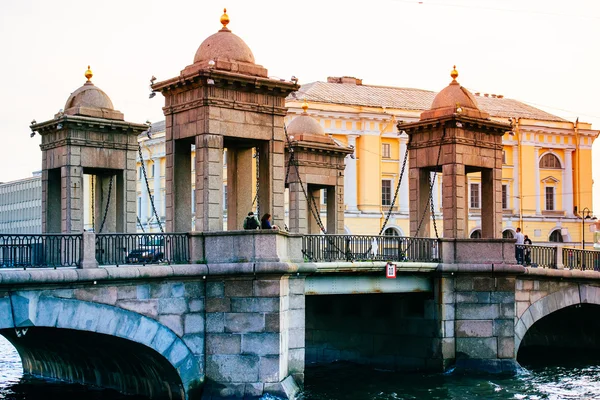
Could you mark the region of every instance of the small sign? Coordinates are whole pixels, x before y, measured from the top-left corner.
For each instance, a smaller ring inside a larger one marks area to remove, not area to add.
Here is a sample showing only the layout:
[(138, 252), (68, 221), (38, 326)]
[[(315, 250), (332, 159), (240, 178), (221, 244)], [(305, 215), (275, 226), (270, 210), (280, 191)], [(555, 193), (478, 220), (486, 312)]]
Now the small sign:
[(386, 278), (395, 279), (396, 277), (396, 271), (397, 273), (396, 265), (391, 263), (387, 263), (386, 268)]

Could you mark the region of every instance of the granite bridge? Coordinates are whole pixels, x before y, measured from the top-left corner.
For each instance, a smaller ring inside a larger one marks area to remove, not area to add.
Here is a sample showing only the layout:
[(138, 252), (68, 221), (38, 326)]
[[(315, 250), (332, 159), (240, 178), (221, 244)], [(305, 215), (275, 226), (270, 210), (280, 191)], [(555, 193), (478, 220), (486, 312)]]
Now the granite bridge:
[[(0, 333), (16, 347), (22, 359), (25, 372), (66, 381), (86, 383), (155, 398), (188, 399), (218, 397), (257, 397), (266, 392), (292, 399), (304, 380), (304, 365), (344, 360), (399, 371), (443, 371), (451, 366), (495, 372), (513, 371), (522, 352), (537, 346), (600, 348), (595, 336), (600, 320), (600, 273), (553, 264), (536, 268), (515, 265), (514, 242), (501, 239), (478, 240), (389, 238), (385, 237), (306, 236), (267, 231), (188, 234), (183, 245), (172, 235), (38, 235), (36, 239), (45, 239), (44, 249), (61, 249), (60, 260), (49, 250), (26, 261), (25, 237), (21, 236), (15, 250), (3, 245), (3, 266), (21, 267), (0, 269)], [(119, 237), (127, 255), (141, 239), (163, 239), (163, 258), (144, 265), (142, 261), (117, 262), (120, 256), (112, 255)], [(389, 260), (395, 260), (396, 279), (385, 278)], [(559, 251), (546, 258), (556, 262)], [(78, 258), (72, 266), (68, 254)], [(598, 260), (599, 252), (589, 252)], [(30, 260), (50, 260), (39, 264)], [(19, 253), (21, 258), (6, 258)]]

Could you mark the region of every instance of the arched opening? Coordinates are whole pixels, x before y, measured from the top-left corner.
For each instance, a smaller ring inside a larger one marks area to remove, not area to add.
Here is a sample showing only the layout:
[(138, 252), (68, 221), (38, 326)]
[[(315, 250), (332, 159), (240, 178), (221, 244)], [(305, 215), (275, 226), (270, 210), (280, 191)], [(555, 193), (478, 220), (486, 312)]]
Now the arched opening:
[(555, 229), (557, 230), (552, 231), (550, 235), (549, 236), (549, 241), (551, 242), (562, 243), (563, 241), (563, 239), (562, 234), (560, 229)]
[(482, 238), (482, 234), (481, 229), (476, 229), (470, 234), (470, 238), (473, 239), (478, 239)]
[(539, 162), (539, 168), (546, 169), (558, 169), (562, 168), (559, 158), (555, 155), (551, 153), (546, 153), (546, 154), (542, 156)]
[(505, 239), (512, 239), (514, 238), (514, 234), (512, 230), (508, 229), (507, 229), (502, 232), (502, 237)]
[(600, 329), (600, 305), (584, 303), (569, 306), (551, 313), (535, 322), (526, 332), (520, 344), (517, 355), (517, 361), (523, 365), (528, 366), (557, 365), (574, 362), (600, 362), (600, 336), (596, 334)]
[(394, 228), (389, 227), (391, 228), (386, 228), (384, 232), (382, 233), (386, 236), (400, 236), (399, 232)]
[(10, 342), (17, 351), (22, 363), (24, 373), (62, 381), (114, 389), (125, 394), (132, 394), (155, 398), (185, 399), (185, 393), (177, 370), (160, 354), (147, 346), (115, 336), (100, 334), (92, 332), (67, 329), (39, 327), (34, 326), (17, 334), (14, 329), (1, 329), (0, 334)]

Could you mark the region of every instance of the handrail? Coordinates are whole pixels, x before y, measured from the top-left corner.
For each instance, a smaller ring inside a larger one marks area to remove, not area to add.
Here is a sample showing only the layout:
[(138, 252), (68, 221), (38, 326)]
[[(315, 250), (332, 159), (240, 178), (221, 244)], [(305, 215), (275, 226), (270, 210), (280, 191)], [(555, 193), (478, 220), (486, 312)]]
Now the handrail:
[(0, 268), (40, 268), (79, 267), (81, 262), (81, 258), (83, 253), (83, 234), (0, 234)]
[(165, 263), (169, 264), (176, 263), (186, 263), (190, 261), (189, 241), (189, 237), (188, 233), (107, 233), (105, 234), (96, 234), (96, 247), (95, 254), (99, 265), (105, 265), (152, 264)]
[(565, 269), (575, 269), (585, 271), (600, 271), (600, 251), (596, 250), (585, 250), (574, 248), (563, 248), (562, 250), (563, 262)]
[(441, 262), (441, 247), (437, 238), (419, 238), (384, 235), (380, 236), (372, 235), (303, 235), (302, 251), (306, 260), (314, 262), (349, 261), (406, 261)]

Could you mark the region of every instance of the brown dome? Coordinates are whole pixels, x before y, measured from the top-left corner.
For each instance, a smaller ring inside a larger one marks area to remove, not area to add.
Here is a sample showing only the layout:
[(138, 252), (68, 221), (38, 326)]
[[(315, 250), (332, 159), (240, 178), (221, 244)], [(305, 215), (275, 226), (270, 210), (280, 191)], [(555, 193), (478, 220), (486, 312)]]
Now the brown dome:
[(64, 114), (85, 116), (102, 118), (123, 120), (125, 116), (119, 111), (115, 110), (112, 102), (106, 93), (99, 89), (91, 82), (92, 72), (89, 65), (85, 75), (88, 80), (83, 85), (70, 95), (64, 107)]
[(202, 42), (195, 55), (194, 59), (194, 63), (201, 62), (224, 60), (231, 62), (242, 62), (254, 64), (255, 60), (252, 52), (245, 42), (241, 38), (234, 34), (228, 29), (224, 27), (216, 33), (210, 36)]
[(307, 114), (304, 113), (299, 116), (293, 119), (290, 123), (287, 128), (288, 134), (298, 137), (303, 134), (316, 135), (324, 135), (324, 130), (320, 124), (313, 118)]
[(489, 118), (489, 114), (483, 111), (479, 110), (475, 97), (465, 88), (460, 85), (456, 80), (458, 73), (455, 66), (451, 73), (452, 81), (449, 85), (437, 94), (432, 103), (430, 110), (424, 111), (420, 117), (421, 120), (433, 118), (437, 118), (454, 114), (460, 114), (471, 117), (485, 119)]
[(114, 110), (113, 103), (105, 92), (95, 86), (91, 81), (87, 81), (84, 85), (71, 94), (66, 103), (64, 109), (66, 110), (75, 107), (82, 107), (103, 109)]

